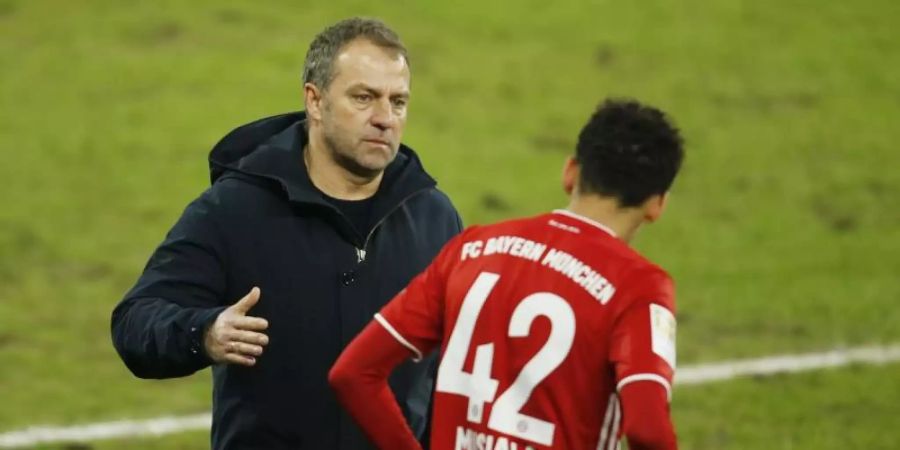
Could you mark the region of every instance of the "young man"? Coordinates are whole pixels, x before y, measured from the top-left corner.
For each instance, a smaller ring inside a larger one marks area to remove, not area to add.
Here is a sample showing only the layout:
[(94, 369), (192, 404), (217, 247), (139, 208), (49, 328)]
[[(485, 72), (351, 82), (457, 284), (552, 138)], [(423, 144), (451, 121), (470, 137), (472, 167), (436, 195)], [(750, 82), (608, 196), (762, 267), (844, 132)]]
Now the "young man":
[(608, 101), (598, 109), (580, 133), (575, 157), (565, 163), (562, 186), (572, 199), (567, 209), (534, 217), (467, 229), (445, 246), (433, 263), (392, 300), (345, 350), (328, 376), (341, 402), (380, 449), (419, 449), (385, 380), (392, 369), (410, 356), (418, 359), (440, 344), (442, 352), (435, 392), (431, 441), (431, 450), (617, 449), (621, 435), (627, 437), (630, 450), (676, 449), (676, 442), (668, 407), (675, 364), (675, 310), (673, 284), (665, 271), (640, 256), (627, 245), (643, 223), (656, 221), (663, 212), (669, 188), (683, 160), (682, 139), (661, 111), (630, 101)]

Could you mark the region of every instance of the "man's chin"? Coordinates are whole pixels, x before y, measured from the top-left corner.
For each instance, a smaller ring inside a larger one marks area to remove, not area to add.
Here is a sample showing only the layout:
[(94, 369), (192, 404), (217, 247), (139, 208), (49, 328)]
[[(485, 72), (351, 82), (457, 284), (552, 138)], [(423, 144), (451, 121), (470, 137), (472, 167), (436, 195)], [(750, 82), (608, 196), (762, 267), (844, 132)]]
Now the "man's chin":
[(374, 178), (381, 174), (392, 161), (397, 153), (386, 151), (379, 154), (368, 154), (358, 158), (343, 158), (339, 162), (342, 167), (349, 172), (362, 178)]

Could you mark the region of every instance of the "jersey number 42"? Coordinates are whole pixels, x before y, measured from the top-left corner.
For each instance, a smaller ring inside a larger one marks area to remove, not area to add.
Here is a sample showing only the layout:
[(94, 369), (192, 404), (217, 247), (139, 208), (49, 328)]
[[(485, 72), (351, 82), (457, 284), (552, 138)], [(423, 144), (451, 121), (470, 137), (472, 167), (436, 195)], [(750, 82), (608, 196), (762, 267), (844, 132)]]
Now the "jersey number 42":
[(489, 429), (548, 446), (552, 444), (555, 427), (553, 423), (520, 413), (534, 389), (564, 361), (571, 348), (575, 333), (575, 315), (570, 305), (561, 296), (548, 292), (540, 292), (529, 295), (519, 302), (511, 315), (508, 331), (510, 337), (527, 337), (532, 322), (540, 315), (550, 319), (551, 329), (548, 339), (532, 359), (528, 361), (510, 386), (497, 397), (498, 381), (491, 377), (494, 349), (494, 343), (480, 344), (475, 350), (474, 361), (471, 373), (465, 372), (463, 368), (477, 320), (485, 303), (500, 277), (495, 273), (481, 272), (470, 288), (461, 306), (460, 312), (451, 334), (438, 371), (436, 391), (461, 395), (468, 398), (467, 420), (474, 423), (482, 423), (485, 403), (494, 403), (487, 424)]

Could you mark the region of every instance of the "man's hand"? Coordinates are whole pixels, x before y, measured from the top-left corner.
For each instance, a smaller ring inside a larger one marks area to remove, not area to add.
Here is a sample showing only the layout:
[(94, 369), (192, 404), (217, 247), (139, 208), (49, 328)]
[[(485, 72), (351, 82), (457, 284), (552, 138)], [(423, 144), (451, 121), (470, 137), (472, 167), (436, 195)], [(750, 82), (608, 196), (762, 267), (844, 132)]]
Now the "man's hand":
[(257, 287), (253, 287), (249, 293), (233, 305), (222, 311), (211, 326), (207, 330), (204, 337), (204, 345), (208, 356), (216, 363), (226, 363), (253, 366), (263, 351), (263, 347), (268, 344), (268, 336), (261, 332), (267, 329), (269, 323), (263, 318), (247, 316), (247, 312), (259, 301), (261, 290)]

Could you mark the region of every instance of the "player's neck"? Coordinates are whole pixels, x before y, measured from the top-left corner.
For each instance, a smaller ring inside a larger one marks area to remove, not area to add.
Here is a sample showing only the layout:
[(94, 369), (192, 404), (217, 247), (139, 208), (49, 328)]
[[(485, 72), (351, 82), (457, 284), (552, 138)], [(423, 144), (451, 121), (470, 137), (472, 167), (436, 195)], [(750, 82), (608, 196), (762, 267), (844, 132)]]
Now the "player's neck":
[(313, 185), (318, 189), (330, 197), (345, 200), (362, 200), (373, 196), (378, 189), (384, 172), (379, 173), (374, 177), (361, 177), (349, 171), (337, 163), (328, 153), (325, 143), (314, 138), (315, 133), (310, 132), (310, 143), (303, 150), (304, 162)]
[(593, 196), (573, 196), (566, 210), (599, 223), (611, 229), (615, 233), (616, 237), (626, 242), (630, 242), (643, 222), (643, 212), (637, 208), (622, 208), (615, 199)]

